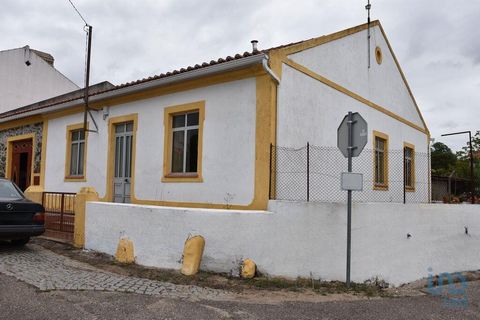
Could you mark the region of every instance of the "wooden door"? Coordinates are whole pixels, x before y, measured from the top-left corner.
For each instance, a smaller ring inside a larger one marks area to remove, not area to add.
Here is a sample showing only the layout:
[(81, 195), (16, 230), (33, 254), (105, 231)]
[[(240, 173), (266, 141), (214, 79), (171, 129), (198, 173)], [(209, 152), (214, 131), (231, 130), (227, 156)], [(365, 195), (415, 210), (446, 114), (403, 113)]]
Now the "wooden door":
[(32, 139), (16, 141), (12, 143), (12, 161), (10, 166), (11, 170), (10, 175), (12, 181), (19, 186), (19, 187), (23, 192), (30, 186), (32, 171), (31, 173), (32, 163), (33, 148)]

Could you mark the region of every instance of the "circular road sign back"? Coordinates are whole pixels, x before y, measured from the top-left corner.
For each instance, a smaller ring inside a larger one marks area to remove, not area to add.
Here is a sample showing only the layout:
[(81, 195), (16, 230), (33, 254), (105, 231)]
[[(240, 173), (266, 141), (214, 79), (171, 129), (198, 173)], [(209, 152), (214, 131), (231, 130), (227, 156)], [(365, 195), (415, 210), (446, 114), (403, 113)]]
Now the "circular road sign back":
[[(368, 128), (367, 123), (359, 113), (357, 112), (352, 113), (353, 125), (352, 123), (353, 137), (352, 146), (354, 147), (352, 153), (352, 157), (358, 157), (364, 148), (368, 140)], [(346, 115), (338, 128), (337, 133), (337, 145), (340, 150), (345, 157), (348, 157), (348, 115)]]

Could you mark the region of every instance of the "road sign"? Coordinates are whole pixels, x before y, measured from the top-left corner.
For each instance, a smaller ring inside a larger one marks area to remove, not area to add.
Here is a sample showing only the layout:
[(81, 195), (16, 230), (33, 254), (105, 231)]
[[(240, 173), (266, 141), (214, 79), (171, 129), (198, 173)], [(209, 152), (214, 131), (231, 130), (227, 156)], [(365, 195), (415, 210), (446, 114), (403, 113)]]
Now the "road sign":
[[(363, 175), (355, 174), (352, 173), (352, 158), (359, 156), (366, 144), (368, 139), (368, 130), (366, 121), (357, 113), (348, 112), (341, 123), (337, 131), (337, 145), (341, 152), (348, 160), (348, 173), (342, 173), (342, 189), (348, 191), (347, 200), (347, 252), (346, 275), (346, 285), (348, 289), (350, 286), (351, 247), (352, 199), (352, 191), (360, 189), (360, 192), (363, 188)], [(348, 184), (352, 184), (344, 188), (344, 184)]]
[(363, 174), (361, 173), (341, 172), (341, 189), (345, 191), (351, 190), (352, 191), (363, 191)]
[[(368, 139), (368, 129), (367, 122), (362, 118), (360, 114), (356, 112), (351, 114), (352, 116), (352, 157), (358, 157), (362, 151), (366, 144)], [(348, 136), (349, 132), (348, 127), (348, 115), (346, 115), (338, 128), (337, 133), (337, 145), (340, 150), (345, 157), (348, 157)]]

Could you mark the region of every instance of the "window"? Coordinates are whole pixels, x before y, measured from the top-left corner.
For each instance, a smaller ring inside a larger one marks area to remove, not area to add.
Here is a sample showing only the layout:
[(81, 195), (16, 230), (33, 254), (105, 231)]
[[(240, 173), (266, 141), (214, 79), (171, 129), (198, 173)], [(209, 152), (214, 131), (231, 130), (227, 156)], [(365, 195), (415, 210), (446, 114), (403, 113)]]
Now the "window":
[(405, 175), (404, 179), (405, 187), (407, 191), (414, 191), (415, 187), (415, 165), (414, 167), (415, 159), (415, 151), (414, 146), (406, 143), (404, 145), (404, 175)]
[(72, 125), (67, 127), (67, 136), (66, 155), (65, 178), (66, 181), (85, 181), (86, 152), (87, 134), (88, 134), (83, 128), (83, 123), (81, 124)]
[(388, 136), (382, 133), (374, 131), (374, 189), (383, 190), (388, 190)]
[(198, 149), (198, 145), (199, 111), (188, 112), (188, 113), (173, 115), (172, 128), (172, 154), (171, 173), (197, 173)]
[(204, 102), (198, 102), (179, 106), (170, 107), (165, 109), (165, 126), (164, 173), (163, 182), (202, 182), (201, 171), (202, 133), (204, 114)]

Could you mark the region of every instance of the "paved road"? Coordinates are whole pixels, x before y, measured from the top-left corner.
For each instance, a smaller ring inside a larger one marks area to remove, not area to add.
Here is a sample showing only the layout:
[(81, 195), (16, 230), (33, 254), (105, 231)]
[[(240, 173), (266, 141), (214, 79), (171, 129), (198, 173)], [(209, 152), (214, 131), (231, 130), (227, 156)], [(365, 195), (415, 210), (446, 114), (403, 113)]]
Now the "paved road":
[[(178, 286), (161, 282), (148, 282), (145, 286), (142, 279), (130, 278), (108, 273), (57, 255), (47, 250), (34, 246), (23, 249), (7, 249), (0, 247), (0, 319), (210, 319), (388, 319), (480, 319), (480, 282), (469, 282), (466, 296), (468, 304), (464, 306), (446, 306), (442, 297), (423, 296), (407, 298), (390, 298), (366, 300), (325, 302), (274, 302), (259, 295), (256, 301), (247, 301), (227, 292), (188, 286)], [(153, 286), (169, 288), (154, 293), (144, 294), (134, 293)], [(91, 290), (92, 278), (97, 282), (97, 289), (102, 291)], [(120, 288), (129, 289), (130, 293), (120, 292)], [(80, 283), (78, 291), (72, 279)], [(202, 299), (202, 294), (207, 294), (207, 299)], [(122, 286), (131, 282), (133, 286)], [(70, 280), (62, 284), (63, 279)], [(123, 284), (115, 287), (115, 283)]]

